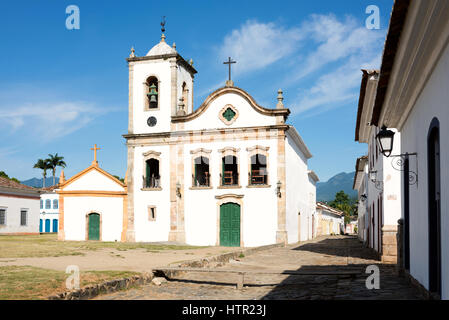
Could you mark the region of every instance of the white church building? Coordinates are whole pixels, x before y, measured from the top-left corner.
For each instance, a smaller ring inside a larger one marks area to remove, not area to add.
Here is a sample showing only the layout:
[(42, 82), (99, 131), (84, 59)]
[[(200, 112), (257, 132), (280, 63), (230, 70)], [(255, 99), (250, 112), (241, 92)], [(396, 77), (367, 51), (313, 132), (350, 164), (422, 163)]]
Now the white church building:
[[(315, 187), (318, 177), (307, 166), (312, 155), (295, 128), (285, 123), (291, 111), (283, 106), (282, 90), (277, 91), (277, 106), (272, 109), (262, 107), (245, 91), (228, 80), (225, 86), (211, 93), (197, 109), (193, 109), (193, 84), (196, 71), (192, 63), (183, 59), (173, 46), (168, 45), (163, 34), (161, 40), (144, 57), (136, 57), (133, 48), (128, 59), (129, 73), (129, 122), (128, 133), (124, 135), (127, 145), (127, 169), (125, 184), (111, 178), (94, 163), (76, 178), (75, 182), (63, 184), (61, 192), (71, 196), (61, 200), (60, 230), (65, 227), (65, 236), (60, 234), (60, 239), (84, 240), (89, 239), (147, 242), (167, 241), (199, 245), (252, 247), (277, 243), (292, 243), (312, 238), (312, 216), (315, 211), (316, 194)], [(88, 224), (96, 224), (97, 232)], [(107, 201), (121, 200), (113, 205)], [(96, 198), (90, 192), (96, 189)], [(98, 199), (109, 199), (103, 203)], [(99, 214), (91, 219), (91, 214)]]

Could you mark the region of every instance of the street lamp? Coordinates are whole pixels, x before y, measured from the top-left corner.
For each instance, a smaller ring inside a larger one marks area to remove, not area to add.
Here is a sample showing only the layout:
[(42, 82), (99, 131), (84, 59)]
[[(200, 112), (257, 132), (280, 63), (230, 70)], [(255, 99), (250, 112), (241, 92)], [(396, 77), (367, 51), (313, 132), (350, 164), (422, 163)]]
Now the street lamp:
[(391, 155), (393, 149), (393, 145), (394, 137), (395, 133), (393, 132), (394, 131), (388, 130), (386, 126), (383, 126), (382, 128), (376, 136), (377, 141), (383, 155), (387, 157)]

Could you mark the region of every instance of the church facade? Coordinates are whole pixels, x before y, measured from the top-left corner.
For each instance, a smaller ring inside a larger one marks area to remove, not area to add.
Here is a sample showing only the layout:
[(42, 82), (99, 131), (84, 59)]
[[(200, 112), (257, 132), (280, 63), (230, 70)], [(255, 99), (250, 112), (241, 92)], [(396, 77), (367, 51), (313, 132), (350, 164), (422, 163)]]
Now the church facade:
[(170, 241), (198, 245), (243, 246), (247, 247), (281, 243), (291, 243), (312, 238), (312, 216), (315, 211), (315, 185), (319, 178), (308, 168), (307, 161), (313, 156), (294, 127), (285, 123), (291, 111), (283, 106), (282, 90), (277, 91), (277, 108), (270, 109), (262, 107), (245, 91), (237, 86), (229, 79), (225, 86), (211, 93), (197, 109), (193, 111), (193, 96), (195, 68), (178, 54), (175, 46), (168, 45), (163, 34), (161, 40), (143, 57), (136, 57), (133, 49), (128, 59), (129, 73), (129, 120), (128, 133), (124, 135), (128, 149), (127, 194), (127, 206), (123, 214), (123, 232), (127, 241)]

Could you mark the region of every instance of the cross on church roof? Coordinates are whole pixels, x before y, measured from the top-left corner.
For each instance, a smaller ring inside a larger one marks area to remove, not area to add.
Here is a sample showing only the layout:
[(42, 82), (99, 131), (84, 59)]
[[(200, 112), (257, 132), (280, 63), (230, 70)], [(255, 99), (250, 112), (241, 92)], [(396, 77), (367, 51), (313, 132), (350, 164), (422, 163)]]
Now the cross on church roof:
[(101, 148), (97, 148), (97, 147), (96, 143), (94, 146), (95, 147), (90, 149), (94, 151), (94, 159), (92, 163), (94, 165), (98, 165), (97, 156), (97, 150), (101, 150)]
[(228, 61), (222, 63), (224, 64), (228, 64), (229, 72), (229, 77), (227, 83), (228, 85), (228, 83), (232, 85), (231, 74), (231, 64), (237, 63), (235, 62), (237, 61), (232, 61), (231, 57), (228, 57)]

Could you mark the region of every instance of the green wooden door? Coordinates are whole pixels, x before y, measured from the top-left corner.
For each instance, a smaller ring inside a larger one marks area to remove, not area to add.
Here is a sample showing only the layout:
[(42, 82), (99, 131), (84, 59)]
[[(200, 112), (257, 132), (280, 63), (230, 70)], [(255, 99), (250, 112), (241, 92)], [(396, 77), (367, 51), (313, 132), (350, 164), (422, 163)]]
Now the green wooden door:
[(233, 203), (227, 203), (220, 206), (220, 246), (239, 247), (240, 245), (240, 205)]
[(91, 213), (93, 214), (89, 214), (89, 216), (88, 223), (89, 221), (88, 232), (89, 232), (88, 237), (89, 240), (99, 240), (100, 238), (100, 215), (95, 213)]

